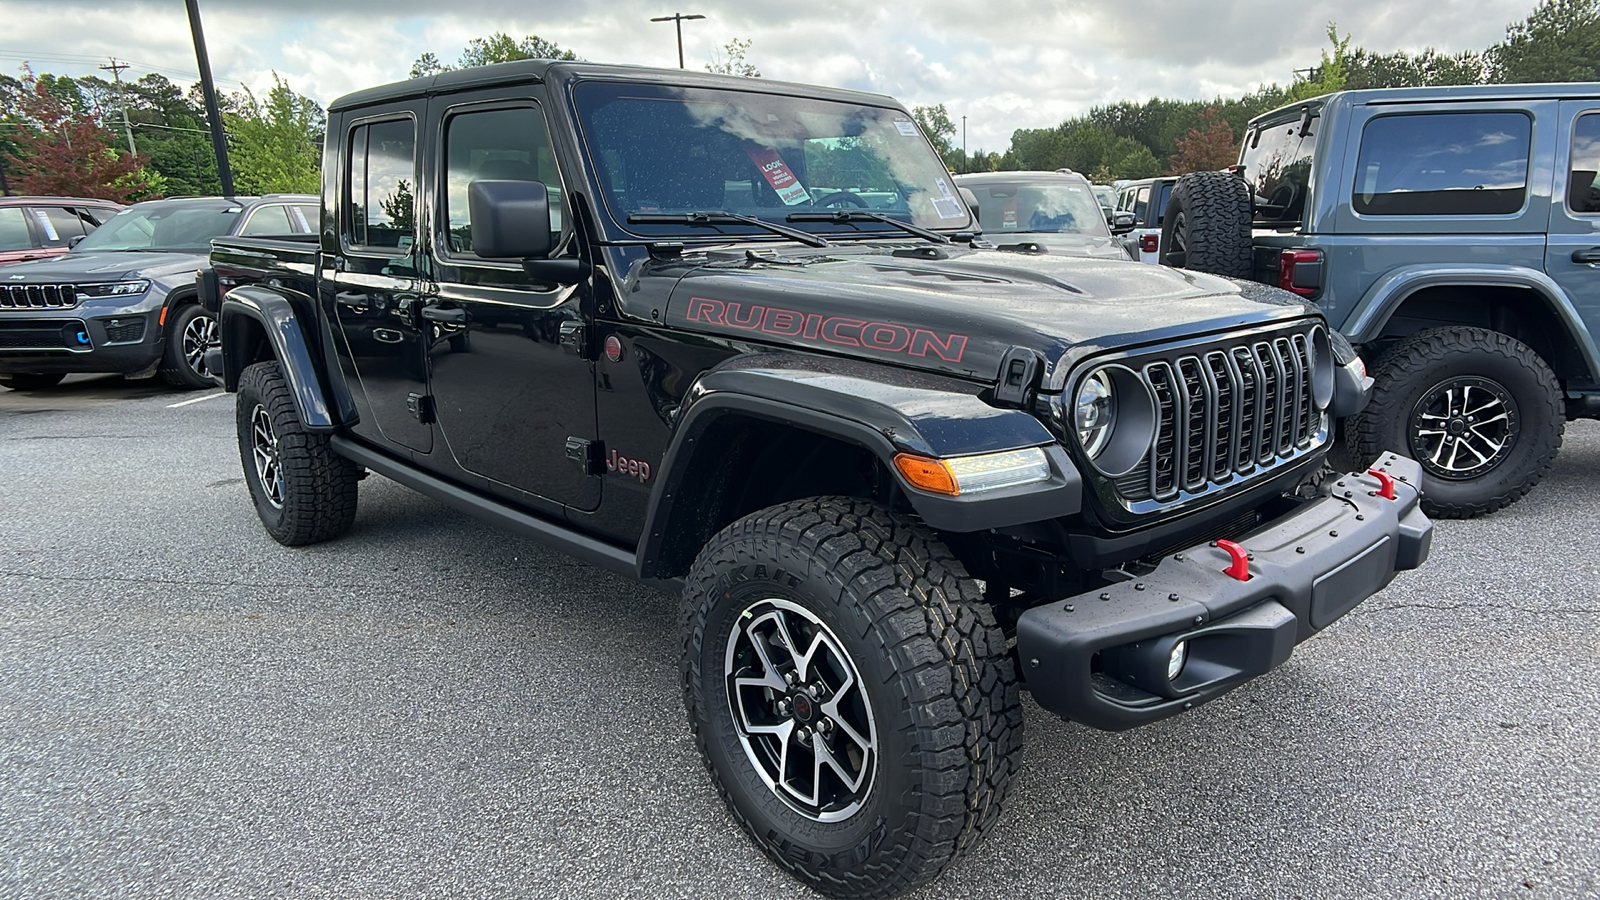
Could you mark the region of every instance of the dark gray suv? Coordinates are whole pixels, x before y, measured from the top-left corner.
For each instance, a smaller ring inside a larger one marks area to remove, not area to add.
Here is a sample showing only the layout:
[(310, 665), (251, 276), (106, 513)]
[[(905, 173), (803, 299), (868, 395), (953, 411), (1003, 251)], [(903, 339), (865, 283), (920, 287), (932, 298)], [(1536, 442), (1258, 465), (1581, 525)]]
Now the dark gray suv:
[(320, 214), (320, 200), (309, 195), (271, 195), (258, 198), (179, 198), (142, 202), (118, 212), (64, 255), (52, 259), (21, 263), (0, 270), (0, 385), (20, 390), (39, 390), (58, 384), (68, 373), (116, 373), (142, 378), (158, 373), (173, 385), (195, 388), (213, 385), (204, 352), (216, 337), (215, 319), (197, 303), (195, 274), (208, 256), (211, 238), (227, 235), (281, 235), (315, 233)]
[(1424, 467), (1424, 504), (1432, 516), (1465, 517), (1486, 514), (1518, 500), (1542, 478), (1558, 451), (1566, 418), (1600, 417), (1600, 184), (1600, 83), (1395, 89), (1336, 93), (1282, 107), (1249, 123), (1236, 172), (1187, 175), (1174, 190), (1162, 242), (1163, 262), (1277, 285), (1311, 299), (1372, 363), (1375, 389), (1369, 408), (1346, 424), (1347, 447), (1363, 462), (1388, 449), (1413, 457)]

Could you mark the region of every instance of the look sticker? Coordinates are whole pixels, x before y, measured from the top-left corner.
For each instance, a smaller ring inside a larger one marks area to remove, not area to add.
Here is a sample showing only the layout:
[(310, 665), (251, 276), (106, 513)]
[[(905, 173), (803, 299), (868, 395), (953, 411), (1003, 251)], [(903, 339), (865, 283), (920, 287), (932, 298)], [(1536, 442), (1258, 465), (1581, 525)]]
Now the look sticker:
[(896, 127), (901, 134), (907, 136), (916, 136), (917, 132), (915, 125), (911, 119), (901, 117), (897, 117), (894, 121)]
[(810, 195), (774, 149), (756, 146), (749, 146), (746, 151), (750, 159), (760, 170), (763, 176), (785, 205), (793, 205), (810, 202)]

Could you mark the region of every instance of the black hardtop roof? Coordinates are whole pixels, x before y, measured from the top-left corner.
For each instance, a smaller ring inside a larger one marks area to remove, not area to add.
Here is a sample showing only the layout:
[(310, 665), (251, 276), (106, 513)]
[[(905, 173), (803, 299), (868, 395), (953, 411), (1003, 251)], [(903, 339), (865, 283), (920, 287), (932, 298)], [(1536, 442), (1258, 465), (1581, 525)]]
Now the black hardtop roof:
[(679, 69), (663, 69), (638, 66), (550, 60), (523, 60), (457, 70), (361, 90), (335, 99), (327, 109), (333, 112), (414, 97), (436, 95), (500, 85), (535, 83), (551, 80), (592, 79), (744, 90), (893, 107), (901, 105), (884, 95), (757, 78), (712, 74)]
[(1413, 104), (1476, 101), (1525, 101), (1547, 99), (1583, 99), (1600, 98), (1600, 83), (1556, 83), (1472, 85), (1391, 88), (1355, 90), (1326, 94), (1288, 104), (1252, 118), (1248, 125), (1252, 127), (1260, 123), (1298, 118), (1306, 108), (1317, 109), (1334, 102), (1353, 105)]
[(39, 204), (51, 204), (55, 205), (72, 204), (90, 204), (94, 205), (120, 207), (126, 205), (115, 201), (93, 198), (58, 196), (40, 196), (6, 195), (0, 197), (0, 206), (9, 206)]

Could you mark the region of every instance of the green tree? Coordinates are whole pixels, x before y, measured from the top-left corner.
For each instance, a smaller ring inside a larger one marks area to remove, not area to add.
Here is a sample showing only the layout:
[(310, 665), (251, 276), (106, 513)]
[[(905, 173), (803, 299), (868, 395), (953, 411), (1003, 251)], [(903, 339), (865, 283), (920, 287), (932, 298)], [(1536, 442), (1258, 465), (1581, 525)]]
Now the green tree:
[(1506, 39), (1487, 50), (1490, 79), (1495, 82), (1510, 83), (1600, 81), (1600, 0), (1543, 0), (1524, 21), (1508, 26)]
[(24, 194), (83, 196), (127, 202), (158, 196), (155, 189), (143, 175), (145, 159), (114, 149), (112, 136), (82, 104), (72, 103), (70, 96), (81, 96), (74, 86), (70, 95), (60, 90), (61, 82), (71, 80), (38, 78), (26, 67), (14, 94), (6, 99), (14, 106), (6, 112), (17, 127), (8, 129), (11, 146), (0, 163), (6, 168), (8, 188)]
[(738, 76), (760, 78), (761, 74), (755, 66), (747, 61), (746, 54), (752, 44), (751, 40), (734, 38), (713, 55), (712, 60), (705, 66), (708, 72)]
[(230, 161), (235, 171), (235, 187), (240, 194), (283, 192), (317, 193), (319, 188), (322, 141), (326, 126), (325, 112), (315, 101), (294, 91), (274, 73), (274, 84), (263, 103), (247, 89), (231, 97), (231, 104), (236, 111), (223, 114), (230, 140)]
[(445, 64), (433, 53), (425, 52), (415, 60), (410, 70), (410, 76), (416, 78), (453, 70), (527, 59), (580, 60), (574, 52), (546, 39), (531, 34), (519, 40), (504, 32), (496, 32), (488, 36), (472, 39), (463, 50), (456, 65)]
[(1351, 38), (1348, 34), (1341, 38), (1335, 22), (1328, 22), (1327, 32), (1333, 51), (1331, 56), (1327, 50), (1322, 51), (1320, 64), (1312, 69), (1309, 76), (1302, 78), (1298, 77), (1288, 90), (1284, 102), (1294, 102), (1345, 89), (1348, 76), (1349, 43)]
[(1345, 61), (1346, 71), (1345, 90), (1450, 85), (1466, 85), (1483, 83), (1488, 73), (1484, 54), (1469, 50), (1447, 55), (1430, 47), (1415, 55), (1404, 51), (1382, 54), (1358, 48), (1349, 53)]
[(912, 116), (945, 164), (953, 170), (962, 170), (962, 150), (953, 143), (958, 129), (951, 120), (944, 103), (933, 106), (917, 106), (912, 109)]

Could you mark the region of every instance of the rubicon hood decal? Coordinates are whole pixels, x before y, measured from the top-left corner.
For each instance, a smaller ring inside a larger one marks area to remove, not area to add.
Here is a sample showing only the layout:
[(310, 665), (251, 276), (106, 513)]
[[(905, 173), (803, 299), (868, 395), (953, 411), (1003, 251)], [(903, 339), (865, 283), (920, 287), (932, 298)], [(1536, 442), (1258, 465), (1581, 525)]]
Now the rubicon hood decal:
[(846, 316), (827, 316), (775, 307), (724, 301), (692, 296), (688, 303), (687, 320), (784, 337), (796, 337), (840, 346), (857, 347), (921, 357), (932, 354), (947, 362), (957, 363), (961, 361), (968, 339), (965, 334), (941, 333), (889, 321), (874, 321)]

